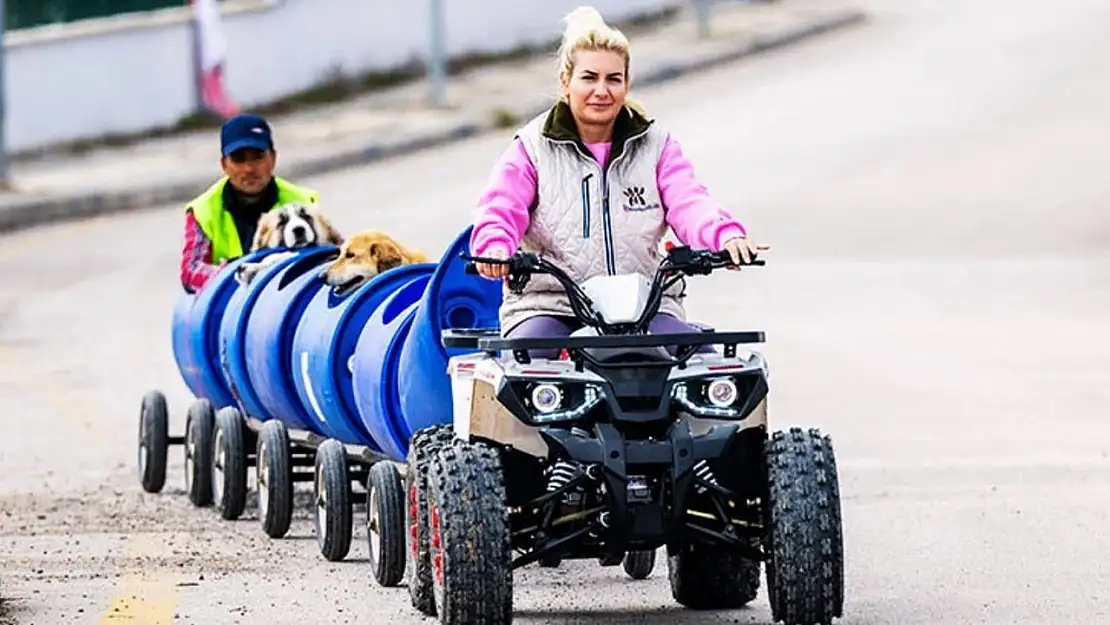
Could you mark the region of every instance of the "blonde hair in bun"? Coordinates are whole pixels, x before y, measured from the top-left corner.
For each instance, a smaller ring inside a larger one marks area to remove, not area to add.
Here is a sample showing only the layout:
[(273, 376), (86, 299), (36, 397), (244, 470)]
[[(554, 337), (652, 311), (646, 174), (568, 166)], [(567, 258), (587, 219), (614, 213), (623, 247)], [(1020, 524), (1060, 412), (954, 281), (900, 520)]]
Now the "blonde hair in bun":
[(563, 19), (566, 24), (561, 45), (558, 52), (560, 65), (559, 77), (567, 81), (573, 72), (574, 66), (574, 53), (580, 50), (596, 51), (601, 50), (619, 53), (625, 61), (625, 71), (627, 75), (630, 60), (629, 41), (622, 32), (608, 25), (598, 11), (593, 6), (581, 6), (572, 11)]

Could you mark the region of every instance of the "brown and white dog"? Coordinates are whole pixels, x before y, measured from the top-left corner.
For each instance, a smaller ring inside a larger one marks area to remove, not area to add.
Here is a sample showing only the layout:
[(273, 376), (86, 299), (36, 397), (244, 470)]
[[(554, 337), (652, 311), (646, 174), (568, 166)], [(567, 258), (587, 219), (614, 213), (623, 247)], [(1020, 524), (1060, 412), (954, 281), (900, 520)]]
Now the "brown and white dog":
[[(259, 220), (251, 246), (250, 251), (283, 247), (294, 250), (317, 245), (339, 245), (343, 238), (316, 205), (300, 203), (287, 203), (264, 214)], [(242, 284), (249, 284), (259, 271), (295, 254), (295, 250), (268, 255), (260, 261), (251, 263), (241, 263), (236, 272), (236, 279)]]
[(419, 250), (409, 249), (382, 231), (373, 229), (360, 232), (353, 235), (340, 246), (339, 257), (330, 263), (320, 274), (326, 284), (345, 291), (358, 286), (381, 273), (393, 268), (416, 263), (428, 262), (428, 256)]

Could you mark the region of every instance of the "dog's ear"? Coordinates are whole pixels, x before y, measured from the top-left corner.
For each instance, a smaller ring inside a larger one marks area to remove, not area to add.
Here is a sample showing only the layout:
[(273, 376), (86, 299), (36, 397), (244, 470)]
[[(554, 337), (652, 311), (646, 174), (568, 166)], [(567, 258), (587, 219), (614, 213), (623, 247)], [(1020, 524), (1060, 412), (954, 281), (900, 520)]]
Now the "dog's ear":
[(312, 216), (316, 223), (317, 231), (321, 244), (341, 245), (344, 241), (342, 236), (329, 220), (318, 210), (318, 207), (313, 206)]
[(251, 246), (251, 250), (255, 251), (263, 248), (268, 240), (273, 229), (271, 221), (268, 214), (262, 216), (259, 220), (257, 225), (255, 234)]
[(382, 241), (371, 244), (369, 248), (371, 256), (376, 258), (379, 271), (382, 272), (401, 266), (405, 263), (405, 258), (403, 253), (398, 245), (390, 241)]

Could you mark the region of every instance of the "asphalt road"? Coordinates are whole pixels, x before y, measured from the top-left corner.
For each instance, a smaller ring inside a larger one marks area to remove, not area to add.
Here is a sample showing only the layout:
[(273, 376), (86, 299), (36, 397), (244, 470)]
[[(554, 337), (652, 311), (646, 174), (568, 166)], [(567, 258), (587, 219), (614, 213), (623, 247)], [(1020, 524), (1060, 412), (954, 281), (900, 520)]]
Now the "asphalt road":
[[(1097, 1), (869, 1), (875, 17), (866, 27), (638, 94), (686, 146), (712, 192), (737, 210), (758, 237), (775, 245), (768, 267), (709, 279), (695, 289), (689, 310), (716, 325), (768, 331), (774, 425), (818, 425), (833, 435), (841, 468), (847, 552), (846, 624), (1105, 623), (1110, 617), (1110, 457), (1110, 329), (1110, 178), (1106, 172), (1110, 101), (1110, 4)], [(174, 431), (180, 431), (188, 398), (172, 361), (168, 330), (175, 285), (181, 212), (172, 208), (39, 230), (0, 239), (0, 592), (14, 597), (12, 618), (29, 623), (420, 623), (403, 588), (382, 591), (368, 578), (364, 534), (358, 534), (349, 562), (329, 565), (318, 555), (304, 511), (286, 541), (266, 540), (252, 512), (234, 524), (190, 507), (183, 495), (180, 454), (175, 452), (166, 494), (142, 495), (133, 470), (138, 399), (147, 388), (161, 387), (172, 401)], [(373, 225), (437, 253), (464, 226), (478, 189), (508, 137), (500, 134), (377, 166), (304, 181), (323, 190), (329, 212), (346, 233)], [(587, 562), (518, 573), (516, 612), (521, 623), (769, 623), (765, 596), (743, 611), (694, 614), (675, 609), (662, 560), (651, 578), (637, 583)]]

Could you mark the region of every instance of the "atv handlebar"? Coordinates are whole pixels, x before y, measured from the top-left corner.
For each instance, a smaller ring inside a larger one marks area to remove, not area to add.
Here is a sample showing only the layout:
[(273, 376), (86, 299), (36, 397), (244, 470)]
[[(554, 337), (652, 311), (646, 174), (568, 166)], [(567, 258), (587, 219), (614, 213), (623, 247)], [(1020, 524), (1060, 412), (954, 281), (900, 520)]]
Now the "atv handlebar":
[[(567, 293), (572, 310), (580, 322), (595, 328), (602, 334), (645, 334), (648, 326), (657, 313), (665, 291), (686, 275), (708, 275), (718, 269), (736, 266), (727, 251), (713, 252), (705, 250), (695, 250), (687, 246), (676, 246), (668, 249), (666, 256), (662, 259), (653, 278), (648, 302), (637, 322), (612, 324), (606, 322), (594, 308), (591, 300), (580, 287), (560, 268), (538, 254), (519, 251), (509, 258), (491, 258), (471, 256), (464, 252), (459, 257), (469, 261), (465, 266), (465, 273), (473, 275), (478, 274), (476, 263), (503, 264), (509, 267), (509, 289), (517, 293), (521, 292), (533, 274), (547, 274), (556, 279)], [(749, 262), (740, 262), (742, 266), (763, 266), (766, 262), (753, 256)]]

